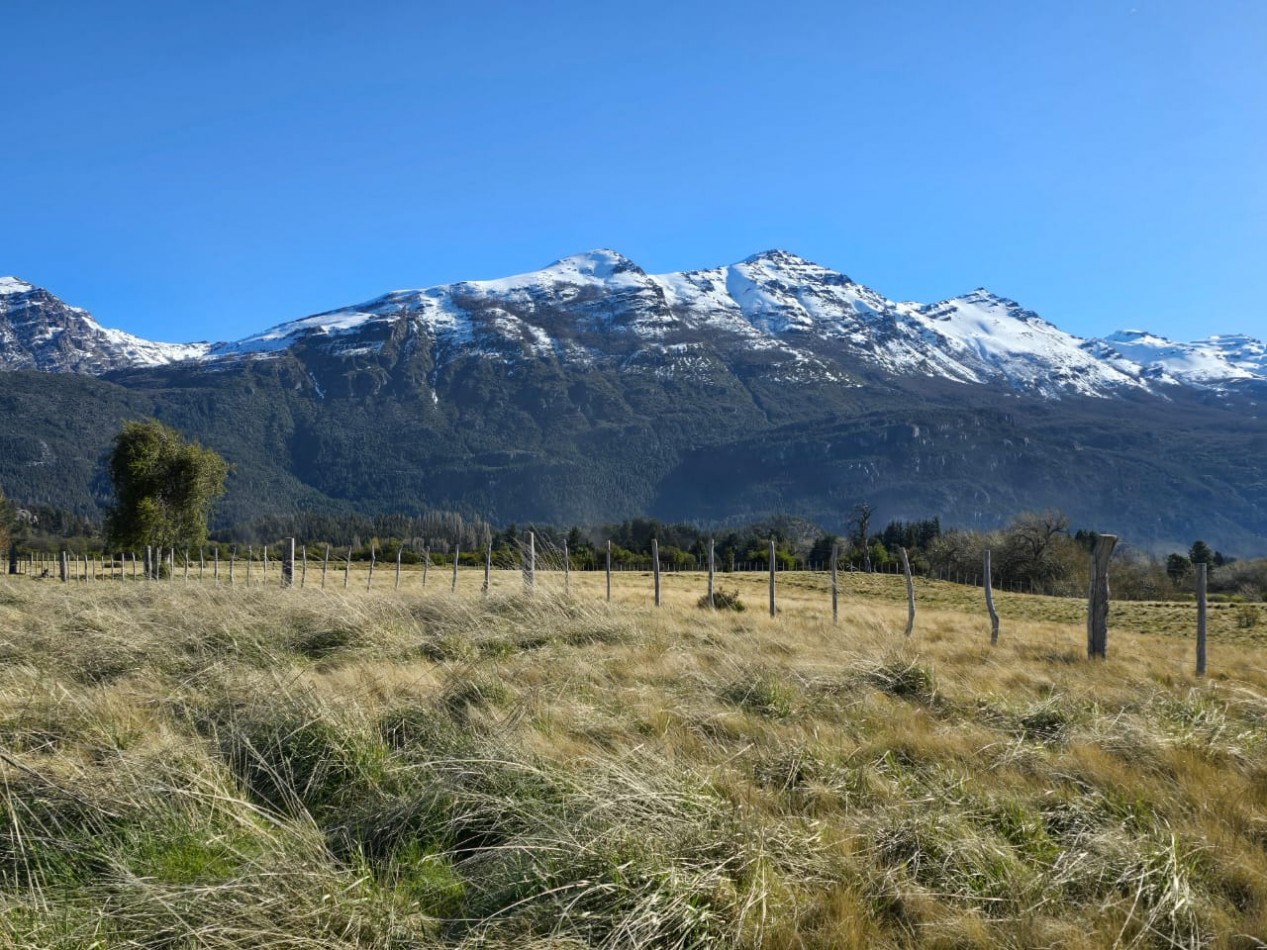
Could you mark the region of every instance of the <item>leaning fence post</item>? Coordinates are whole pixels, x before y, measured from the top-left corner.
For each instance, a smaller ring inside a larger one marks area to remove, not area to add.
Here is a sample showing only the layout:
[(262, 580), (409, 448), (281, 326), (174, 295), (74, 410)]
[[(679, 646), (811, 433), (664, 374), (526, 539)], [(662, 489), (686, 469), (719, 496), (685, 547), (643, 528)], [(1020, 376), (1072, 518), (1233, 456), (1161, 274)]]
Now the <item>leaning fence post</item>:
[(343, 586), (346, 591), (348, 587), (350, 576), (350, 570), (353, 550), (351, 546), (349, 546), (347, 558), (345, 562), (344, 577), (344, 582)]
[(395, 566), (395, 572), (394, 589), (399, 590), (401, 571), (401, 562), (403, 554), (403, 549), (404, 545), (403, 542), (398, 546), (398, 551)]
[(458, 579), (458, 573), (460, 557), (460, 543), (456, 543), (454, 550), (454, 557), (452, 578), (451, 585), (451, 593), (455, 593)]
[(372, 580), (376, 563), (376, 547), (371, 543), (370, 554), (370, 559), (369, 570), (367, 580), (367, 591), (372, 590)]
[(774, 538), (771, 538), (769, 542), (769, 612), (771, 617), (775, 617), (777, 613), (776, 598), (776, 569), (777, 565), (776, 556), (776, 546)]
[(484, 567), (484, 577), (482, 593), (485, 598), (489, 596), (491, 588), (491, 572), (492, 550), (492, 543), (491, 540), (487, 543)]
[(609, 604), (611, 599), (612, 565), (612, 543), (610, 539), (606, 542), (606, 599)]
[(652, 552), (654, 588), (654, 605), (658, 608), (661, 604), (661, 590), (660, 563), (658, 547), (658, 540), (653, 538), (652, 541)]
[(985, 549), (983, 560), (983, 583), (985, 602), (991, 622), (991, 646), (997, 645), (999, 634), (999, 618), (994, 605), (992, 594), (992, 581), (991, 550)]
[(708, 584), (707, 589), (708, 603), (709, 609), (715, 609), (714, 591), (715, 569), (715, 543), (714, 539), (710, 538), (708, 548)]
[(834, 542), (832, 546), (830, 566), (831, 578), (831, 594), (832, 616), (833, 624), (838, 624), (838, 564), (839, 542)]
[(301, 591), (304, 588), (306, 580), (307, 561), (306, 548), (306, 544), (301, 547), (301, 560), (300, 587)]
[(424, 546), (422, 566), (422, 586), (425, 588), (427, 582), (429, 566), (430, 566), (430, 550), (429, 544)]
[(905, 577), (908, 601), (908, 619), (904, 635), (909, 637), (912, 633), (916, 609), (915, 604), (914, 589), (907, 550), (903, 547), (898, 547)]
[(1107, 658), (1107, 622), (1110, 595), (1108, 576), (1108, 565), (1118, 538), (1113, 535), (1098, 535), (1089, 557), (1089, 587), (1087, 620), (1088, 658)]
[(200, 547), (199, 552), (199, 575), (198, 577), (200, 585), (204, 579), (205, 573), (205, 552), (203, 547)]
[(284, 542), (281, 573), (281, 587), (286, 588), (292, 587), (294, 583), (295, 551), (295, 540), (293, 537)]
[(321, 577), (321, 589), (325, 589), (328, 568), (330, 549), (330, 545), (325, 543), (323, 557)]
[(1197, 565), (1196, 588), (1197, 612), (1196, 661), (1196, 676), (1204, 676), (1206, 672), (1207, 607), (1207, 564), (1203, 562)]

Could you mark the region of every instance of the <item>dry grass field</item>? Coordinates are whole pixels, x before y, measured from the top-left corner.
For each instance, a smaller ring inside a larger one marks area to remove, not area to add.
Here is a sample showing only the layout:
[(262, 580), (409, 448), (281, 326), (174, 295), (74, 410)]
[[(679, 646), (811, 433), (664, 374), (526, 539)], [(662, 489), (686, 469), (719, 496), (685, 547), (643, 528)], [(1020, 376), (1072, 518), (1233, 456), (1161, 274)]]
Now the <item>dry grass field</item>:
[(553, 571), (527, 596), (515, 573), (499, 573), (485, 602), (478, 571), (463, 571), (456, 596), (444, 571), (433, 571), (426, 591), (412, 572), (395, 592), (390, 567), (366, 593), (364, 572), (301, 590), (173, 582), (64, 584), (0, 578), (0, 945), (19, 947), (319, 948), (536, 947), (1263, 947), (1267, 938), (1267, 660), (1262, 627), (1239, 628), (1230, 609), (1212, 611), (1208, 679), (1192, 676), (1192, 607), (1114, 604), (1107, 662), (1088, 663), (1080, 604), (1000, 592), (1001, 641), (991, 650), (979, 591), (921, 580), (914, 636), (903, 638), (906, 610), (900, 577), (843, 576), (840, 625), (832, 626), (823, 575), (782, 575), (778, 618), (766, 615), (763, 577), (725, 575), (719, 586), (740, 592), (746, 612), (699, 610), (700, 575), (667, 575), (657, 611), (646, 574), (618, 574), (613, 605), (603, 602), (601, 574), (573, 575), (570, 597)]

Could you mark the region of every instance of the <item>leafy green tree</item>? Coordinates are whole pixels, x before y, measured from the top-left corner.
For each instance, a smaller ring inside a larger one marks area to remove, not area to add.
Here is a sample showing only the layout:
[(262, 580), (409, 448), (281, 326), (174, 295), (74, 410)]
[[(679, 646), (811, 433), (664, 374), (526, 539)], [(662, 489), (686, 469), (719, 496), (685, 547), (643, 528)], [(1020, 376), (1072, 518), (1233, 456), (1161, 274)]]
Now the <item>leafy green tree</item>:
[(1214, 553), (1207, 543), (1202, 540), (1197, 540), (1192, 544), (1189, 554), (1189, 559), (1192, 564), (1211, 564), (1214, 560)]
[(1167, 557), (1166, 564), (1166, 571), (1168, 575), (1174, 583), (1179, 583), (1186, 577), (1191, 570), (1192, 564), (1188, 557), (1179, 553), (1172, 553)]
[(184, 440), (180, 433), (154, 420), (126, 423), (116, 437), (106, 466), (114, 487), (116, 502), (106, 516), (106, 535), (111, 548), (135, 549), (148, 545), (198, 547), (206, 542), (208, 516), (216, 500), (223, 494), (229, 467), (215, 451)]

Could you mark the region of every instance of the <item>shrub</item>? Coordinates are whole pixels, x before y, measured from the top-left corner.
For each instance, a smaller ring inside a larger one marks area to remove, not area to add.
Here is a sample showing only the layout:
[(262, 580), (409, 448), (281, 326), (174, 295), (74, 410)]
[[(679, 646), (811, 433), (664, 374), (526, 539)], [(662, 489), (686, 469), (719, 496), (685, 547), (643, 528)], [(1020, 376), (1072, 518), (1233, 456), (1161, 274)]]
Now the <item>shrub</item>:
[[(746, 608), (740, 598), (738, 590), (730, 591), (720, 588), (714, 592), (712, 607), (718, 610), (731, 610), (739, 612), (744, 611)], [(702, 609), (708, 609), (710, 606), (708, 597), (706, 593), (697, 601), (697, 606)]]

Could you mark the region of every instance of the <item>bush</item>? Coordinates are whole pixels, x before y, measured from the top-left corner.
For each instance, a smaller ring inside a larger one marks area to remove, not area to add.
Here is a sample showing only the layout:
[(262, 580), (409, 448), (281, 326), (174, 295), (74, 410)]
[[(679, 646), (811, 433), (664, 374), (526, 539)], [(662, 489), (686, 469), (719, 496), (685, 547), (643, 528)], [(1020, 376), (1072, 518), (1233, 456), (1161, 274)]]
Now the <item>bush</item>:
[[(738, 590), (730, 591), (720, 588), (714, 592), (712, 607), (718, 610), (730, 610), (741, 612), (747, 609), (740, 598)], [(706, 609), (710, 607), (708, 595), (704, 594), (697, 602), (697, 606), (702, 609)]]

